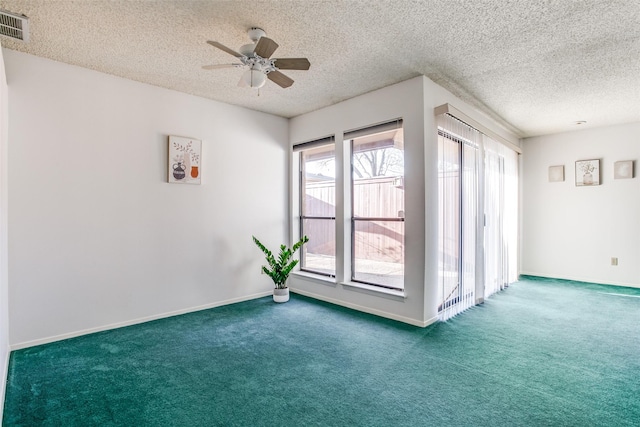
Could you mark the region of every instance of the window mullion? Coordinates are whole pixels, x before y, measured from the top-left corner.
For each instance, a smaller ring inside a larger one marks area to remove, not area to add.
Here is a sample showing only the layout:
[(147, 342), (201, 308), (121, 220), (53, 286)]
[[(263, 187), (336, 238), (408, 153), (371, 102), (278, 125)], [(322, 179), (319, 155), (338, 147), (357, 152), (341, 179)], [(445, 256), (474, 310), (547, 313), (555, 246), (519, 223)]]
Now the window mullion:
[(349, 281), (351, 276), (351, 262), (350, 258), (351, 248), (351, 222), (350, 177), (350, 150), (349, 142), (343, 140), (342, 134), (336, 134), (336, 280), (340, 282)]

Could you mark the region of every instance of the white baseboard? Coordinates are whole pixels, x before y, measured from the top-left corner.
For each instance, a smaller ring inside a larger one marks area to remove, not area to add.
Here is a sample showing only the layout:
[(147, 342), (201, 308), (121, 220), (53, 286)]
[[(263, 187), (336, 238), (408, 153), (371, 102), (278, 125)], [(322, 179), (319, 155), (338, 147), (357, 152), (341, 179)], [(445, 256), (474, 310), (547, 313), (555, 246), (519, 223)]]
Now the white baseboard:
[(605, 280), (600, 280), (586, 277), (576, 276), (555, 275), (547, 273), (542, 273), (527, 271), (520, 271), (520, 275), (532, 276), (544, 278), (566, 280), (597, 284), (618, 286), (636, 288), (640, 288), (640, 283), (633, 283), (617, 282)]
[(383, 311), (343, 301), (330, 298), (310, 292), (302, 290), (291, 288), (292, 292), (312, 298), (348, 308), (358, 311), (406, 323), (414, 326), (423, 327), (429, 326), (430, 324), (434, 323), (439, 319), (436, 317), (423, 321), (406, 317)]
[(63, 340), (93, 333), (105, 331), (161, 319), (203, 310), (245, 301), (272, 295), (274, 291), (271, 290), (246, 296), (212, 303), (208, 304), (159, 314), (106, 325), (58, 335), (35, 340), (12, 344), (10, 346), (11, 351), (35, 346)]

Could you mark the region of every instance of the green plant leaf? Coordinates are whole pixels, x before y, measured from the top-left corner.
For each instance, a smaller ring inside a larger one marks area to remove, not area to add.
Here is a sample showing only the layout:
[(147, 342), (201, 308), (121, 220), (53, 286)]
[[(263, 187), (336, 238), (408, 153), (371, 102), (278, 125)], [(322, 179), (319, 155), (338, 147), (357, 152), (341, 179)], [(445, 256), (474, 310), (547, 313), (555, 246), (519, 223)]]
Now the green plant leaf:
[(289, 275), (298, 263), (300, 261), (296, 259), (292, 260), (291, 259), (295, 253), (301, 246), (309, 241), (308, 237), (304, 236), (289, 249), (285, 244), (280, 245), (280, 251), (277, 259), (270, 250), (265, 247), (255, 236), (252, 236), (254, 242), (257, 246), (264, 254), (269, 267), (265, 266), (262, 266), (262, 271), (270, 277), (277, 288), (284, 288)]

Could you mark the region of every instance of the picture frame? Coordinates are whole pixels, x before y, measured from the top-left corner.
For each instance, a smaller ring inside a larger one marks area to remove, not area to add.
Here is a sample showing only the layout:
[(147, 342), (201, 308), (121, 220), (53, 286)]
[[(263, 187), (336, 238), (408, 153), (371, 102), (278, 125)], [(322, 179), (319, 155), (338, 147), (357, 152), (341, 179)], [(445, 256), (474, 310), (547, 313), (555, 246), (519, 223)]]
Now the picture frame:
[(627, 160), (625, 161), (618, 161), (614, 163), (614, 179), (629, 179), (633, 178), (634, 173), (633, 168), (633, 160)]
[(555, 166), (549, 166), (548, 177), (548, 181), (551, 182), (562, 182), (565, 180), (564, 171), (564, 165), (557, 165)]
[(169, 136), (168, 141), (168, 182), (180, 184), (193, 184), (197, 185), (201, 184), (202, 166), (201, 168), (202, 152), (202, 141), (197, 139), (177, 136)]
[(591, 159), (589, 160), (582, 160), (576, 161), (575, 166), (575, 186), (595, 186), (600, 185), (600, 159)]

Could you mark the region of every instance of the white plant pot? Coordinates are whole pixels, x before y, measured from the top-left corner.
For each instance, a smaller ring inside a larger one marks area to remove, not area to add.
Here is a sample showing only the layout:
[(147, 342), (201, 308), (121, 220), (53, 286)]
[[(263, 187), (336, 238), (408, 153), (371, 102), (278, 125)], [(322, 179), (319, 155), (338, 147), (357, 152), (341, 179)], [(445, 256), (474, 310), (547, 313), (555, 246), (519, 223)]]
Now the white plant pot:
[(289, 287), (281, 289), (276, 288), (274, 289), (273, 298), (274, 302), (279, 303), (283, 303), (289, 301)]

